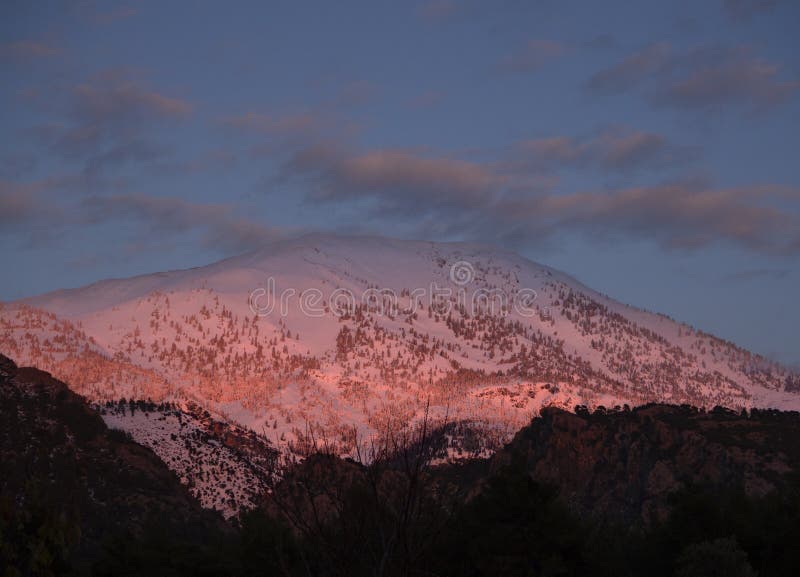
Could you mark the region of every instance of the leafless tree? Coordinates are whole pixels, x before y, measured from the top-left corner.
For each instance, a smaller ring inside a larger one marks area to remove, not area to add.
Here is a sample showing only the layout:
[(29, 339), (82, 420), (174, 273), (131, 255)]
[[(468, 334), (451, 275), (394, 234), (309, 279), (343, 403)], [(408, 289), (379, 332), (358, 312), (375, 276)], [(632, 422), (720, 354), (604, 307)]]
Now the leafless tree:
[(316, 571), (332, 575), (373, 575), (377, 577), (422, 575), (426, 556), (455, 511), (458, 501), (458, 490), (431, 475), (431, 468), (442, 447), (439, 441), (443, 423), (433, 427), (428, 403), (421, 421), (414, 425), (391, 427), (367, 439), (360, 439), (353, 428), (353, 459), (340, 459), (326, 437), (317, 435), (313, 427), (307, 427), (312, 452), (289, 469), (283, 478), (270, 492), (269, 502), (272, 508), (287, 521), (311, 553), (323, 560), (323, 566)]

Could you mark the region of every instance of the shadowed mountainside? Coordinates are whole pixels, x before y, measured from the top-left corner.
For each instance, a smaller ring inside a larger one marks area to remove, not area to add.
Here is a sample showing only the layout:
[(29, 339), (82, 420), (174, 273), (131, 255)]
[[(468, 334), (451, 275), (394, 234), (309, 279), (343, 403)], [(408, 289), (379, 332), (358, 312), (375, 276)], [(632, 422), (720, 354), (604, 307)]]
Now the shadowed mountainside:
[(708, 412), (686, 406), (648, 405), (633, 409), (568, 412), (554, 407), (546, 410), (491, 459), (429, 466), (442, 441), (440, 431), (420, 432), (378, 451), (382, 458), (365, 464), (340, 459), (332, 454), (313, 456), (295, 466), (268, 497), (265, 508), (292, 528), (316, 570), (325, 575), (642, 575), (681, 576), (734, 575), (794, 575), (800, 564), (794, 544), (800, 536), (800, 413), (759, 410), (741, 414), (718, 408)]
[(63, 383), (34, 368), (18, 368), (10, 359), (0, 356), (0, 544), (5, 574), (60, 574), (72, 567), (86, 566), (100, 557), (104, 550), (112, 549), (129, 538), (140, 538), (157, 526), (177, 540), (196, 541), (200, 536), (224, 526), (216, 514), (202, 509), (163, 462), (150, 450), (134, 442), (124, 433), (107, 428), (101, 417)]
[(558, 487), (561, 497), (577, 511), (619, 521), (630, 522), (639, 519), (647, 523), (666, 517), (671, 495), (693, 485), (717, 488), (741, 487), (748, 496), (761, 497), (776, 489), (785, 489), (800, 470), (800, 413), (759, 410), (741, 414), (719, 408), (706, 412), (689, 406), (647, 405), (631, 410), (610, 411), (601, 409), (591, 413), (580, 409), (574, 413), (555, 408), (544, 409), (540, 417), (518, 433), (510, 444), (493, 459), (495, 471), (516, 460), (535, 480)]
[(388, 445), (370, 445), (362, 463), (330, 453), (313, 454), (291, 466), (265, 497), (265, 506), (245, 513), (232, 526), (200, 507), (155, 453), (131, 441), (125, 433), (108, 429), (97, 412), (64, 384), (37, 369), (20, 369), (0, 355), (0, 555), (6, 575), (381, 575), (389, 576), (572, 575), (730, 576), (795, 575), (800, 565), (796, 544), (800, 538), (799, 413), (760, 410), (742, 414), (721, 409), (705, 412), (689, 407), (654, 405), (616, 411), (578, 409), (576, 414), (553, 408), (546, 409), (493, 458), (435, 465), (436, 457), (446, 445), (446, 431), (424, 428), (399, 432)]

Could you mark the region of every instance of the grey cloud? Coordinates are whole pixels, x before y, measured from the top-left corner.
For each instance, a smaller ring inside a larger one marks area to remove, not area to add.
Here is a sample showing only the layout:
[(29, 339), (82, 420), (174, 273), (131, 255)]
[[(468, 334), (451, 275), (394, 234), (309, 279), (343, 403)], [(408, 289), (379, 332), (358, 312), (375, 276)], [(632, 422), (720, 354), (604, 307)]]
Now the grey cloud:
[(5, 231), (14, 228), (25, 226), (38, 217), (42, 208), (35, 198), (36, 190), (31, 187), (0, 181), (0, 230)]
[(763, 109), (780, 104), (792, 97), (800, 88), (800, 81), (793, 78), (784, 78), (779, 65), (753, 55), (749, 48), (708, 46), (677, 54), (666, 45), (653, 44), (627, 57), (617, 64), (592, 75), (586, 87), (596, 93), (642, 90), (649, 100), (655, 104), (689, 110), (714, 110), (726, 106), (739, 105), (757, 109)]
[[(73, 87), (69, 92), (69, 104), (62, 119), (37, 126), (29, 132), (59, 157), (80, 166), (80, 176), (86, 185), (82, 190), (97, 191), (102, 183), (125, 168), (135, 168), (134, 175), (149, 174), (173, 175), (182, 172), (193, 173), (217, 169), (226, 170), (236, 161), (232, 153), (219, 150), (211, 150), (188, 159), (175, 158), (173, 149), (161, 143), (159, 129), (169, 126), (176, 126), (192, 114), (193, 106), (185, 100), (164, 95), (137, 82), (125, 71), (111, 71), (99, 75), (86, 82)], [(224, 119), (223, 125), (260, 131), (268, 130), (266, 116), (251, 114)], [(276, 120), (271, 127), (275, 130), (296, 130), (304, 122), (301, 118)]]
[(781, 79), (780, 66), (752, 55), (748, 49), (707, 48), (694, 51), (674, 61), (670, 73), (656, 88), (653, 97), (655, 102), (679, 108), (692, 109), (706, 109), (727, 104), (740, 104), (758, 108), (763, 108), (783, 103), (800, 89), (800, 81)]
[(525, 215), (538, 220), (553, 232), (568, 230), (610, 236), (626, 236), (652, 240), (666, 248), (694, 249), (721, 242), (739, 245), (757, 252), (770, 253), (796, 252), (800, 246), (800, 220), (796, 214), (798, 193), (794, 192), (795, 212), (788, 212), (778, 207), (778, 203), (785, 199), (785, 191), (768, 187), (717, 189), (690, 183), (676, 183), (667, 185), (622, 189), (610, 193), (594, 192), (547, 196), (509, 205), (503, 209), (516, 217)]
[[(618, 189), (611, 192), (595, 191), (558, 194), (505, 169), (503, 164), (474, 163), (445, 158), (426, 157), (410, 151), (382, 150), (350, 155), (330, 148), (317, 148), (300, 152), (284, 169), (284, 177), (304, 180), (308, 185), (308, 200), (315, 202), (333, 202), (358, 206), (382, 222), (415, 222), (422, 232), (467, 237), (479, 237), (522, 244), (552, 239), (563, 233), (577, 233), (609, 238), (620, 237), (650, 240), (666, 248), (691, 250), (718, 243), (737, 245), (761, 253), (797, 253), (800, 249), (800, 219), (797, 214), (800, 191), (775, 187), (720, 189), (693, 182)], [(619, 162), (627, 153), (607, 156), (609, 162)], [(571, 161), (569, 148), (556, 146), (557, 154), (566, 154)]]
[(617, 39), (613, 34), (607, 33), (603, 33), (595, 36), (582, 44), (585, 49), (592, 50), (605, 50), (617, 48)]
[(721, 279), (726, 282), (745, 282), (753, 280), (767, 279), (776, 280), (782, 280), (786, 278), (791, 274), (791, 270), (786, 268), (758, 268), (756, 269), (748, 269), (735, 272), (726, 275)]
[(561, 167), (596, 168), (608, 171), (627, 171), (648, 168), (652, 169), (665, 168), (684, 164), (699, 156), (699, 151), (693, 147), (676, 145), (667, 141), (662, 135), (623, 127), (611, 127), (589, 136), (580, 138), (561, 136), (529, 140), (519, 143), (517, 148), (528, 163), (542, 170), (551, 170)]
[(593, 75), (589, 80), (587, 86), (590, 90), (600, 92), (619, 92), (631, 89), (658, 71), (668, 62), (670, 55), (670, 48), (668, 44), (662, 43), (656, 43), (648, 46), (630, 55), (612, 67), (603, 70)]
[(284, 177), (299, 176), (309, 181), (312, 199), (321, 201), (348, 200), (372, 196), (383, 212), (413, 212), (420, 202), (432, 209), (447, 210), (452, 203), (479, 205), (488, 198), (488, 194), (504, 185), (507, 178), (482, 165), (444, 157), (430, 158), (399, 149), (369, 151), (363, 154), (350, 155), (333, 146), (319, 145), (298, 151), (284, 167)]
[(183, 161), (167, 162), (160, 162), (155, 167), (156, 171), (162, 174), (170, 175), (193, 174), (207, 172), (222, 172), (227, 171), (235, 167), (238, 161), (237, 155), (230, 151), (223, 149), (213, 149), (191, 159)]
[(14, 153), (0, 156), (0, 178), (13, 179), (17, 179), (24, 174), (33, 170), (37, 163), (36, 159), (33, 155), (25, 154)]
[(317, 111), (313, 112), (306, 111), (268, 114), (251, 112), (223, 117), (217, 120), (217, 125), (227, 129), (249, 137), (252, 144), (250, 151), (251, 156), (256, 158), (284, 156), (321, 139), (328, 135), (334, 135), (340, 142), (359, 128), (353, 124), (345, 124), (336, 116)]
[(256, 248), (288, 231), (239, 215), (231, 205), (195, 203), (176, 197), (163, 197), (137, 193), (124, 193), (112, 195), (94, 195), (86, 197), (76, 203), (61, 193), (67, 187), (72, 186), (70, 177), (43, 180), (28, 184), (22, 184), (0, 181), (0, 234), (7, 234), (28, 245), (44, 245), (75, 231), (114, 221), (139, 225), (136, 243), (152, 237), (162, 240), (187, 234), (199, 234), (204, 245), (225, 253), (232, 254)]
[(185, 101), (165, 96), (142, 88), (130, 81), (113, 74), (100, 79), (103, 83), (80, 84), (75, 89), (77, 115), (88, 122), (106, 123), (129, 120), (136, 121), (149, 114), (164, 117), (177, 117), (184, 116), (191, 112), (192, 106)]
[(22, 40), (0, 45), (0, 58), (12, 60), (27, 60), (31, 59), (55, 56), (60, 54), (61, 50), (50, 45), (42, 42), (27, 40)]
[(125, 162), (150, 161), (161, 149), (148, 137), (148, 131), (161, 125), (166, 121), (176, 121), (187, 117), (192, 111), (192, 105), (181, 99), (165, 96), (155, 91), (143, 87), (124, 72), (112, 71), (99, 75), (86, 82), (73, 87), (69, 93), (70, 101), (66, 116), (61, 122), (52, 123), (39, 132), (50, 145), (52, 151), (66, 160), (84, 162), (86, 172), (97, 173), (108, 167), (113, 167)]
[(95, 23), (103, 25), (109, 24), (116, 21), (127, 19), (137, 14), (137, 9), (131, 6), (121, 6), (117, 8), (106, 12), (98, 12), (91, 18)]
[[(608, 133), (601, 135), (596, 142), (599, 160), (601, 164), (610, 168), (628, 168), (656, 161), (661, 157), (668, 155), (667, 150), (668, 146), (664, 138), (657, 134), (642, 132), (623, 134)], [(670, 161), (669, 157), (663, 160)]]
[(219, 122), (224, 126), (241, 130), (270, 135), (290, 135), (307, 133), (316, 129), (321, 122), (316, 115), (309, 113), (304, 113), (285, 115), (270, 115), (253, 112), (249, 112), (239, 115), (225, 117)]
[(164, 149), (151, 142), (141, 139), (135, 139), (114, 145), (109, 149), (91, 157), (86, 161), (84, 172), (90, 176), (98, 174), (106, 170), (129, 164), (142, 164), (155, 161), (163, 155)]
[(459, 7), (453, 0), (426, 0), (418, 6), (417, 11), (418, 16), (423, 20), (431, 23), (445, 20), (451, 17), (458, 12)]
[(440, 104), (444, 98), (444, 94), (436, 91), (428, 90), (419, 94), (408, 101), (408, 106), (415, 109), (429, 108), (434, 107)]
[(231, 253), (239, 252), (257, 247), (282, 234), (280, 230), (250, 219), (236, 215), (231, 206), (216, 204), (200, 204), (173, 197), (159, 197), (141, 194), (126, 194), (111, 196), (94, 196), (86, 199), (80, 204), (88, 223), (95, 224), (113, 219), (129, 222), (138, 221), (155, 233), (162, 235), (171, 235), (176, 233), (199, 232), (207, 246)]
[(771, 11), (778, 6), (780, 0), (722, 0), (723, 7), (728, 16), (735, 20), (749, 19), (759, 13), (766, 13)]
[(111, 3), (94, 0), (80, 0), (76, 2), (67, 2), (65, 7), (79, 15), (84, 21), (98, 25), (106, 25), (135, 16), (139, 12), (133, 2), (110, 7)]
[(46, 244), (59, 235), (65, 221), (69, 218), (61, 206), (46, 196), (47, 183), (39, 182), (24, 184), (0, 181), (0, 236), (6, 235), (25, 246), (39, 246)]
[(565, 48), (562, 44), (547, 40), (535, 39), (527, 42), (523, 47), (501, 59), (498, 64), (498, 70), (511, 73), (526, 73), (533, 72), (539, 69), (547, 63), (560, 56), (565, 52)]

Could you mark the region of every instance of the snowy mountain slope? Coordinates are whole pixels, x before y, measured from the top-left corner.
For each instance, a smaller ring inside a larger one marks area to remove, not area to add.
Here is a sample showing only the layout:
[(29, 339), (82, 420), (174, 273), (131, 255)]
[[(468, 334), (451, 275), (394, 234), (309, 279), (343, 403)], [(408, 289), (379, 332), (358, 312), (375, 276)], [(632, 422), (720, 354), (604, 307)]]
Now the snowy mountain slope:
[(170, 469), (176, 472), (181, 481), (205, 508), (218, 509), (227, 519), (236, 515), (244, 508), (251, 509), (259, 504), (270, 483), (271, 476), (277, 468), (279, 455), (262, 436), (229, 424), (213, 420), (207, 412), (192, 404), (179, 405), (129, 401), (108, 402), (96, 408), (109, 428), (126, 431), (139, 443), (153, 450)]
[(95, 401), (124, 398), (191, 400), (223, 417), (269, 435), (272, 443), (285, 448), (323, 437), (347, 453), (355, 439), (415, 421), (429, 405), (434, 419), (479, 420), (512, 434), (543, 406), (610, 405), (662, 401), (707, 406), (800, 408), (796, 377), (777, 365), (726, 342), (661, 316), (625, 306), (588, 288), (564, 274), (505, 251), (474, 244), (401, 241), (382, 238), (314, 235), (267, 245), (260, 250), (200, 268), (104, 281), (83, 288), (58, 291), (0, 307), (0, 350), (22, 362), (49, 370)]

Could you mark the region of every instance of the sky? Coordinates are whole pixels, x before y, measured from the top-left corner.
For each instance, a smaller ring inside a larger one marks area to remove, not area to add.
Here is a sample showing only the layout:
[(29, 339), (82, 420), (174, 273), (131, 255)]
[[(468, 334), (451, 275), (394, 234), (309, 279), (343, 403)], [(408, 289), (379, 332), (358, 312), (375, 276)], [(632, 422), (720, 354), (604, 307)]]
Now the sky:
[(800, 306), (796, 301), (800, 279), (800, 39), (800, 3), (790, 0), (593, 1), (549, 0), (480, 2), (437, 0), (418, 2), (35, 2), (9, 0), (0, 7), (0, 297), (10, 300), (98, 280), (201, 265), (261, 246), (277, 238), (324, 231), (434, 240), (467, 240), (495, 244), (561, 270), (620, 301), (668, 315), (787, 364), (800, 366)]

